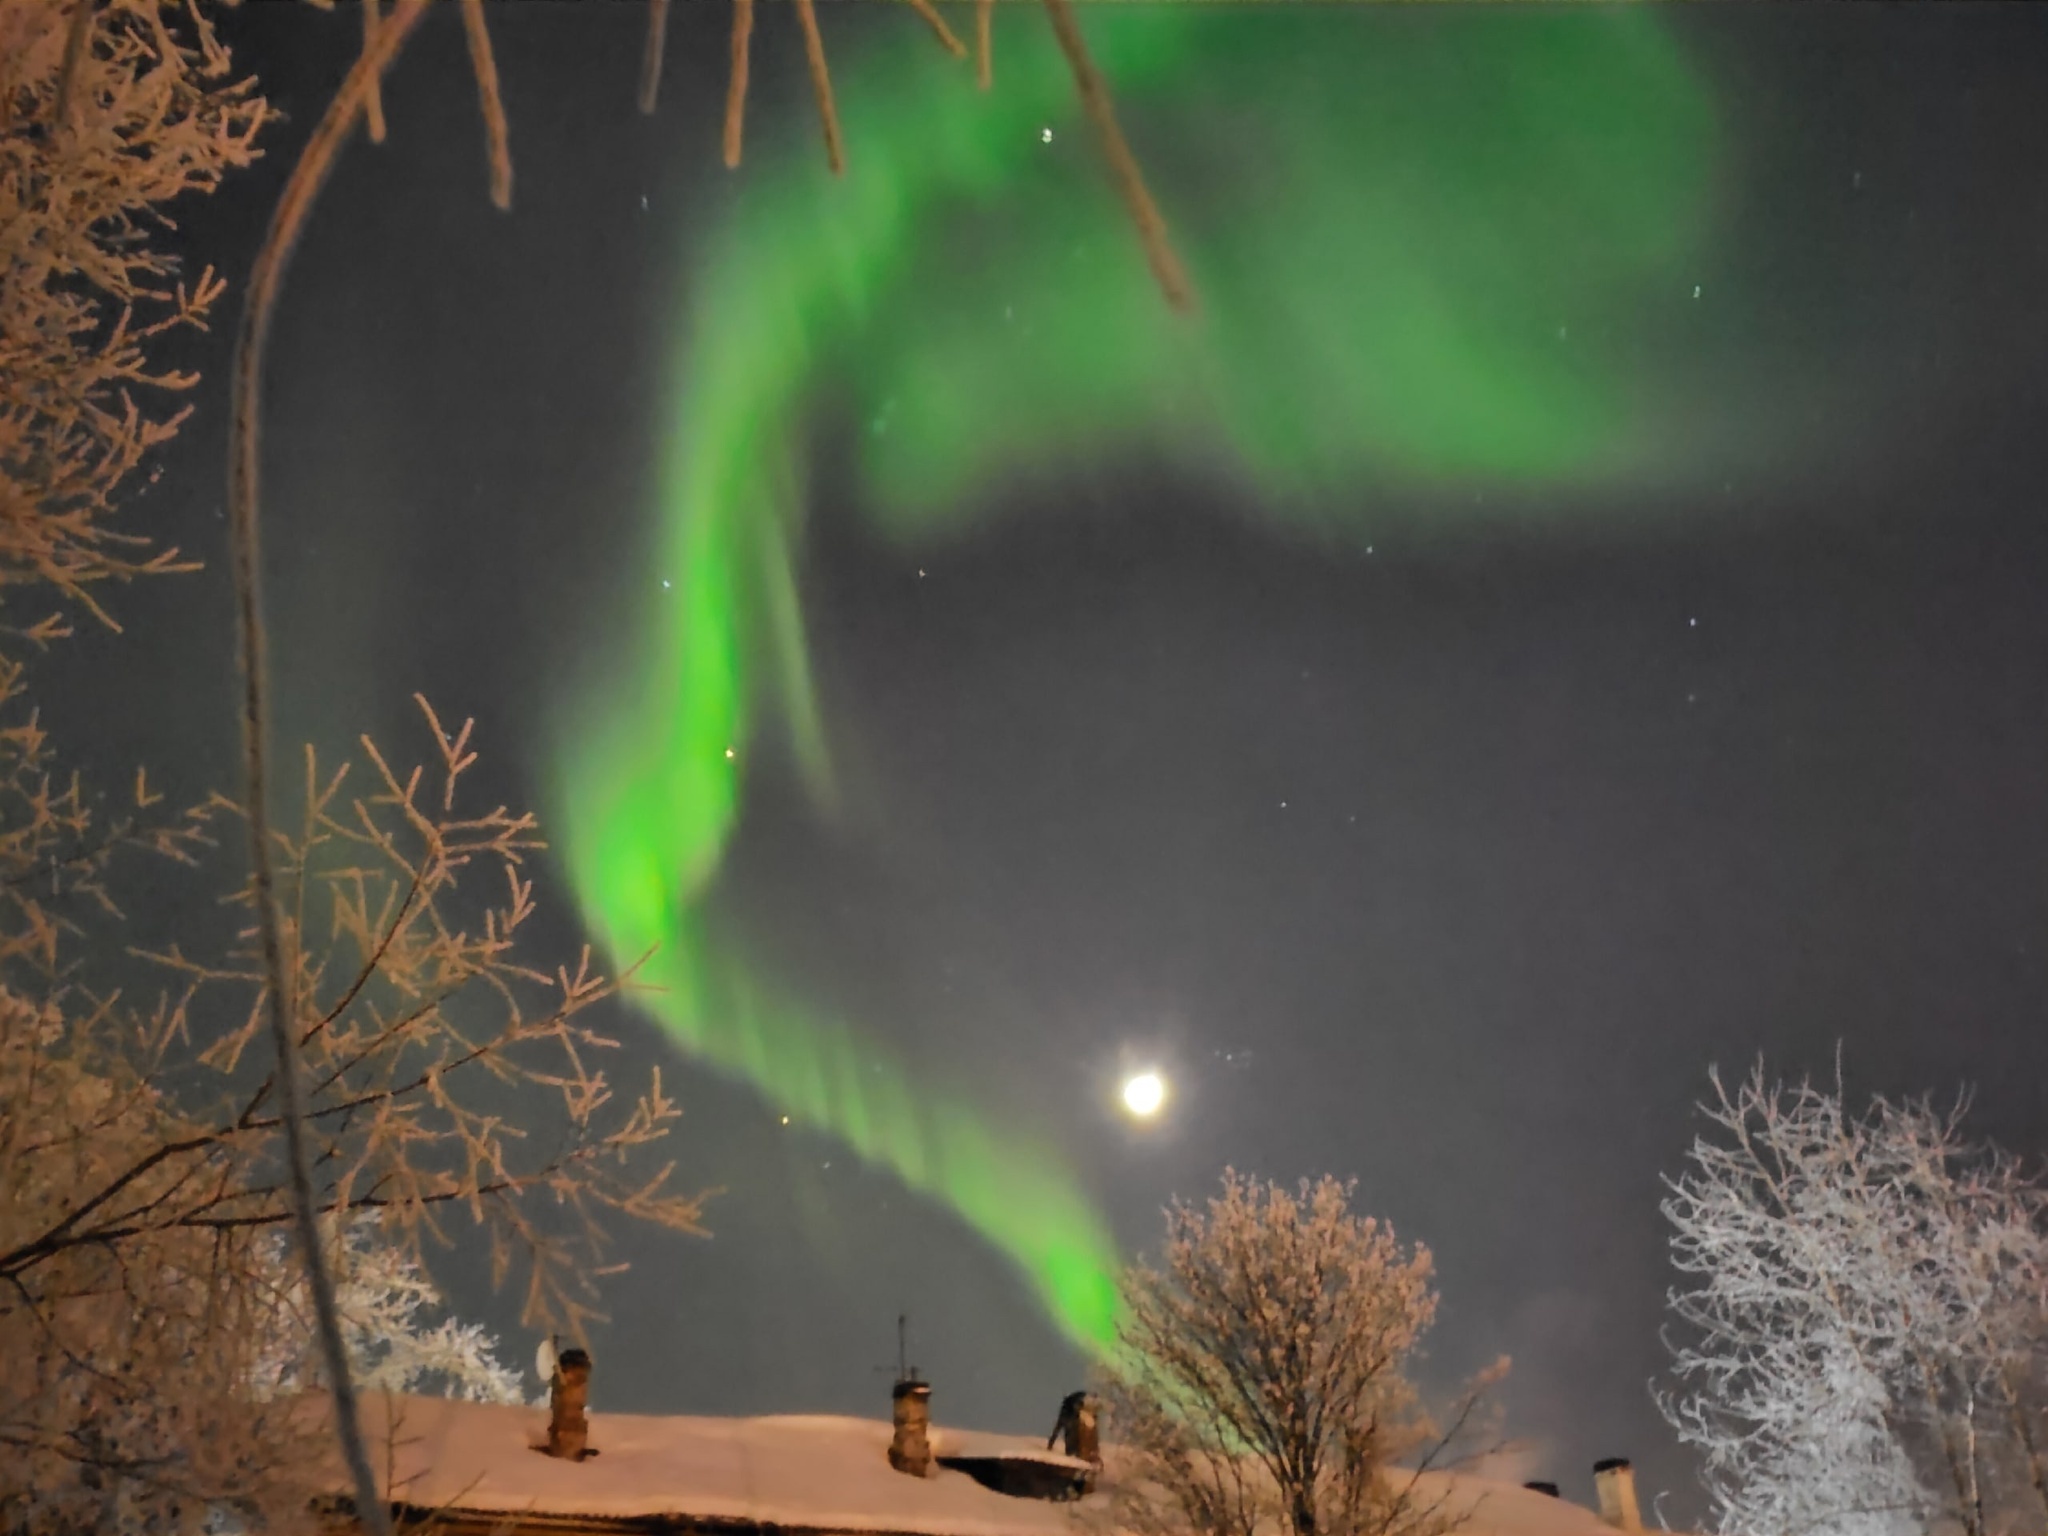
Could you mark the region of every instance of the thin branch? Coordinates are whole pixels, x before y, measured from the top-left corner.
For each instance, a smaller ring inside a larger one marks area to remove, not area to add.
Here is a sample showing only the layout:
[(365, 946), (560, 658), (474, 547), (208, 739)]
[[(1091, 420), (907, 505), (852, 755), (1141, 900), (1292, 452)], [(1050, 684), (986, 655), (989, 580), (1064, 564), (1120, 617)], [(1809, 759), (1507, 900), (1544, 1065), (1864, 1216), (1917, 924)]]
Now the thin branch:
[(1139, 165), (1119, 126), (1107, 87), (1088, 53), (1069, 0), (1043, 0), (1062, 51), (1069, 63), (1083, 107), (1096, 131), (1118, 193), (1137, 228), (1151, 271), (1168, 302), (1177, 310), (1188, 313), (1194, 306), (1194, 292), (1170, 240), (1165, 223), (1146, 186)]
[(945, 49), (956, 58), (966, 58), (967, 49), (935, 9), (930, 0), (908, 0), (909, 4), (925, 22)]
[(310, 1041), (319, 1030), (331, 1025), (350, 1007), (380, 969), (392, 945), (411, 918), (422, 892), (421, 871), (415, 870), (408, 883), (407, 889), (397, 908), (381, 934), (374, 950), (358, 968), (356, 975), (339, 997), (301, 1037), (301, 1045)]
[(976, 36), (975, 54), (978, 87), (983, 91), (991, 90), (992, 83), (992, 22), (995, 0), (976, 0), (975, 32)]
[[(386, 125), (383, 110), (380, 79), (373, 77), (369, 84), (365, 99), (365, 113), (368, 136), (372, 143), (382, 144), (386, 137)], [(363, 47), (365, 54), (375, 48), (381, 19), (380, 0), (360, 0), (363, 34)]]
[(38, 1260), (66, 1245), (67, 1235), (89, 1215), (152, 1170), (170, 1159), (207, 1146), (218, 1139), (217, 1134), (209, 1133), (199, 1137), (159, 1145), (105, 1185), (92, 1197), (73, 1206), (60, 1221), (39, 1236), (0, 1256), (0, 1274), (12, 1275), (25, 1270)]
[(267, 1014), (275, 1049), (293, 1188), (296, 1233), (313, 1299), (319, 1338), (335, 1406), (337, 1435), (355, 1487), (356, 1514), (370, 1536), (390, 1536), (389, 1515), (379, 1496), (363, 1437), (331, 1276), (323, 1260), (301, 1098), (300, 1071), (276, 900), (268, 794), (267, 736), (269, 709), (260, 573), (259, 490), (261, 375), (270, 325), (286, 267), (308, 214), (365, 102), (365, 95), (426, 13), (425, 0), (401, 0), (346, 77), (298, 159), (251, 272), (235, 353), (232, 396), (229, 504), (231, 555), (242, 678), (245, 787), (250, 829), (253, 893), (267, 985)]
[(663, 64), (666, 27), (671, 0), (649, 0), (648, 25), (643, 57), (638, 103), (640, 112), (651, 115), (656, 109)]
[(77, 0), (67, 32), (52, 122), (60, 133), (75, 130), (73, 107), (78, 78), (89, 51), (96, 0)]
[(502, 102), (500, 83), (484, 14), (483, 0), (461, 0), (461, 10), (470, 58), (479, 93), (479, 103), (485, 129), (490, 168), (490, 195), (492, 203), (503, 212), (511, 208), (513, 172), (509, 146), (509, 126)]
[(815, 0), (794, 0), (802, 33), (812, 89), (818, 105), (829, 167), (834, 175), (843, 175), (845, 163), (840, 130), (829, 71), (815, 10)]
[(734, 0), (730, 48), (729, 78), (724, 121), (723, 144), (724, 163), (728, 169), (737, 168), (741, 161), (744, 109), (748, 88), (750, 43), (753, 20), (753, 0)]

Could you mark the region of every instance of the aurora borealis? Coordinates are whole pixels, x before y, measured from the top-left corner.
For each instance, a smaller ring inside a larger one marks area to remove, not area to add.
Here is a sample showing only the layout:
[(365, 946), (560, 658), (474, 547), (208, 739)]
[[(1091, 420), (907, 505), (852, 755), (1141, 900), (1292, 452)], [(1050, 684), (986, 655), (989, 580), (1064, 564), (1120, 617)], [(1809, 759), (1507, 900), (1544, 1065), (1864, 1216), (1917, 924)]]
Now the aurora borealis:
[(1026, 1126), (1005, 1123), (886, 1043), (886, 1032), (758, 975), (709, 936), (701, 912), (741, 813), (749, 763), (763, 750), (791, 750), (821, 808), (832, 802), (828, 710), (814, 694), (800, 592), (807, 489), (820, 456), (845, 454), (864, 516), (910, 549), (937, 544), (1087, 464), (1137, 455), (1239, 487), (1244, 505), (1277, 527), (1343, 538), (1390, 485), (1456, 502), (1491, 487), (1612, 485), (1671, 452), (1673, 428), (1630, 364), (1656, 336), (1708, 231), (1716, 127), (1708, 99), (1655, 14), (1613, 10), (1509, 16), (1480, 32), (1409, 12), (1338, 72), (1315, 66), (1349, 18), (1335, 8), (1090, 10), (1085, 26), (1201, 296), (1191, 321), (1167, 311), (1088, 149), (1064, 64), (1033, 8), (1001, 8), (993, 93), (975, 91), (971, 69), (902, 43), (845, 58), (835, 69), (851, 164), (837, 182), (812, 157), (748, 163), (730, 217), (686, 252), (649, 534), (635, 654), (557, 710), (555, 821), (582, 916), (619, 965), (650, 952), (642, 1001), (681, 1049), (749, 1082), (765, 1100), (948, 1205), (1022, 1269), (1067, 1337), (1098, 1343), (1113, 1317), (1115, 1249), (1078, 1173)]
[[(653, 1158), (712, 1196), (702, 1238), (609, 1219), (595, 1412), (885, 1415), (902, 1313), (941, 1426), (1043, 1434), (1085, 1372), (1113, 1261), (1149, 1252), (1166, 1202), (1214, 1190), (1219, 1172), (1358, 1178), (1358, 1205), (1435, 1251), (1444, 1297), (1423, 1386), (1438, 1392), (1505, 1352), (1504, 1429), (1582, 1507), (1596, 1458), (1630, 1456), (1648, 1514), (1702, 1529), (1698, 1470), (1651, 1404), (1670, 1276), (1659, 1177), (1681, 1167), (1710, 1062), (1908, 1096), (1974, 1090), (1973, 1125), (2037, 1166), (2048, 1153), (2048, 517), (2048, 133), (2041, 128), (2048, 36), (2031, 7), (1398, 5), (1277, 0), (1076, 6), (1202, 302), (1177, 321), (1152, 287), (1036, 3), (999, 5), (995, 91), (983, 98), (902, 0), (818, 7), (846, 121), (847, 176), (828, 176), (789, 5), (759, 3), (745, 165), (720, 161), (729, 4), (674, 4), (659, 112), (636, 110), (644, 5), (489, 7), (518, 181), (513, 210), (495, 209), (460, 16), (431, 16), (387, 85), (388, 141), (347, 147), (296, 256), (268, 372), (265, 523), (280, 751), (430, 753), (411, 696), (476, 727), (478, 801), (538, 812), (545, 838), (518, 957), (542, 970), (656, 953), (649, 992), (592, 1008), (606, 1082), (623, 1095), (658, 1067), (684, 1118)], [(42, 724), (89, 781), (119, 793), (140, 763), (177, 805), (238, 781), (222, 494), (234, 328), (179, 342), (194, 413), (123, 520), (205, 568), (112, 592), (122, 633), (84, 632), (36, 661)], [(288, 168), (361, 42), (347, 5), (221, 8), (222, 36), (284, 114), (249, 173), (180, 206), (173, 248), (238, 291)], [(434, 1278), (517, 1359), (536, 1342), (457, 1222)], [(143, 860), (116, 941), (162, 948), (190, 916)], [(1150, 1069), (1169, 1093), (1141, 1122), (1118, 1089)]]

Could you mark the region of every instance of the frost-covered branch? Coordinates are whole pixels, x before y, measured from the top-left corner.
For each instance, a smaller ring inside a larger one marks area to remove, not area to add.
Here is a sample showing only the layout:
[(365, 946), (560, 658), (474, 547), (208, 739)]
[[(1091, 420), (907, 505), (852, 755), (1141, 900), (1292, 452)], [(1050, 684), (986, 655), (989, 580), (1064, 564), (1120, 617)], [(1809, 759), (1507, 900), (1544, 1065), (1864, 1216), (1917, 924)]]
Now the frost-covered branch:
[(1734, 1536), (1901, 1536), (1948, 1524), (1968, 1534), (2048, 1530), (2048, 1477), (2043, 1477), (2044, 1317), (2048, 1317), (2048, 1239), (2041, 1188), (2010, 1158), (1962, 1138), (1962, 1105), (1943, 1113), (1925, 1101), (1876, 1101), (1859, 1117), (1846, 1110), (1841, 1089), (1767, 1084), (1759, 1069), (1732, 1091), (1715, 1075), (1708, 1124), (1662, 1207), (1673, 1228), (1672, 1260), (1686, 1281), (1671, 1294), (1674, 1390), (1658, 1400), (1681, 1439), (1701, 1453), (1720, 1529)]
[[(377, 1219), (360, 1217), (340, 1226), (331, 1219), (324, 1224), (350, 1363), (357, 1384), (362, 1390), (449, 1397), (482, 1402), (520, 1403), (527, 1399), (520, 1375), (498, 1360), (498, 1344), (482, 1326), (451, 1317), (440, 1289), (403, 1246), (388, 1241)], [(303, 1279), (285, 1243), (273, 1237), (265, 1248), (274, 1303), (261, 1354), (252, 1367), (252, 1387), (261, 1398), (278, 1398), (321, 1385), (323, 1378)]]
[(179, 428), (188, 410), (175, 402), (197, 379), (155, 359), (156, 344), (168, 331), (205, 324), (225, 285), (208, 269), (186, 282), (153, 231), (168, 225), (166, 206), (187, 193), (211, 191), (227, 172), (250, 162), (269, 109), (247, 81), (231, 80), (229, 61), (202, 10), (178, 0), (0, 0), (0, 598), (21, 584), (45, 584), (111, 624), (92, 592), (106, 582), (179, 566), (176, 550), (158, 550), (110, 525), (116, 490)]

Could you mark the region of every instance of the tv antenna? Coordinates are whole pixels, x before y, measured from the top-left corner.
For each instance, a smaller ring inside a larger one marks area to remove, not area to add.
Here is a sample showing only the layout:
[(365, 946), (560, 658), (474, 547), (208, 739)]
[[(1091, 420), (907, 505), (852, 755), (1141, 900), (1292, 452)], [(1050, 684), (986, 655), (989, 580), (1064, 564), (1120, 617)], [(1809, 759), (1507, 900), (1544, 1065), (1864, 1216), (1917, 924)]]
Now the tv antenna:
[[(909, 1363), (907, 1347), (907, 1314), (900, 1313), (897, 1320), (898, 1346), (898, 1359), (895, 1368), (897, 1384), (917, 1383), (921, 1380), (918, 1368)], [(887, 1371), (889, 1367), (877, 1366), (876, 1371)]]

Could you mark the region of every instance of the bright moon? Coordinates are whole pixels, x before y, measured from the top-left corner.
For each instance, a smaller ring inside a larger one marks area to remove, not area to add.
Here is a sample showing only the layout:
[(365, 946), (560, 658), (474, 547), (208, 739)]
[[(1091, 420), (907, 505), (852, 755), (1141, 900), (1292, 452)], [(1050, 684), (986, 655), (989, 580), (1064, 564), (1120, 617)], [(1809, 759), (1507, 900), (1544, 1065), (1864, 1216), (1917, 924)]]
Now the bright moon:
[(1122, 1086), (1122, 1100), (1127, 1110), (1137, 1117), (1149, 1117), (1157, 1113), (1163, 1105), (1166, 1095), (1164, 1080), (1155, 1072), (1146, 1072), (1129, 1077)]

